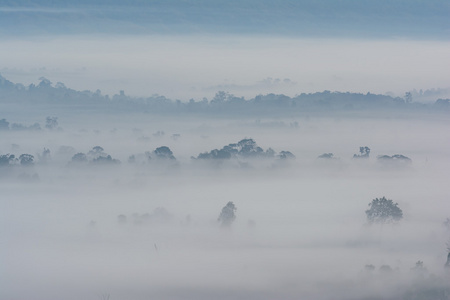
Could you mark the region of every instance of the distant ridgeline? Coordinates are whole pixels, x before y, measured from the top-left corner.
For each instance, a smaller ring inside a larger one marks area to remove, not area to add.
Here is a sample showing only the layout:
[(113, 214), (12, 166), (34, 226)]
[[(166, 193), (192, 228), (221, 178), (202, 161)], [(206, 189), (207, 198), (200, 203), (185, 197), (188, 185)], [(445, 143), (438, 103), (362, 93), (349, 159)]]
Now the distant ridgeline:
[(294, 97), (289, 97), (282, 94), (275, 94), (259, 95), (251, 99), (235, 96), (226, 92), (220, 91), (210, 100), (204, 98), (198, 102), (193, 99), (185, 103), (179, 100), (172, 100), (160, 95), (154, 95), (146, 98), (128, 96), (122, 91), (118, 94), (112, 96), (104, 95), (98, 90), (94, 92), (90, 91), (78, 91), (68, 88), (62, 83), (52, 84), (48, 79), (41, 77), (39, 84), (26, 86), (19, 83), (13, 83), (0, 75), (0, 104), (22, 104), (43, 106), (48, 105), (56, 106), (62, 109), (75, 106), (85, 109), (101, 109), (127, 111), (137, 111), (149, 113), (167, 114), (178, 113), (206, 113), (242, 115), (251, 114), (264, 114), (277, 115), (291, 114), (295, 112), (329, 112), (340, 111), (347, 112), (384, 110), (403, 111), (427, 111), (450, 112), (450, 99), (438, 99), (433, 103), (428, 104), (413, 102), (410, 93), (406, 93), (404, 98), (366, 93), (333, 92), (327, 91), (307, 94), (303, 93)]

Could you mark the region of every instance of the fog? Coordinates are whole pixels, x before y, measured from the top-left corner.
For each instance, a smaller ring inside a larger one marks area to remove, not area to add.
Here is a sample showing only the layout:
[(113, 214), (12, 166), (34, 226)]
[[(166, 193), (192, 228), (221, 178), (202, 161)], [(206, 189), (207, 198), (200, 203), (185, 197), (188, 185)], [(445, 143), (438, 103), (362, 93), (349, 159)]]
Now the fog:
[(91, 0), (87, 1), (15, 0), (0, 4), (0, 299), (66, 300), (223, 299), (450, 300), (450, 216), (449, 209), (450, 79), (449, 4), (441, 0), (376, 1), (292, 0), (205, 1), (201, 0), (141, 1)]
[[(328, 90), (332, 91), (389, 94), (402, 97), (407, 91), (450, 87), (447, 79), (450, 75), (450, 44), (446, 40), (370, 39), (296, 38), (250, 35), (210, 35), (180, 35), (176, 36), (150, 35), (107, 35), (46, 36), (18, 38), (8, 37), (0, 41), (1, 74), (11, 80), (25, 84), (36, 83), (42, 75), (55, 83), (59, 81), (78, 90), (100, 90), (105, 94), (118, 94), (121, 89), (131, 96), (147, 96), (158, 94), (174, 99), (188, 100), (192, 98), (200, 100), (204, 97), (211, 98), (219, 89), (240, 96), (253, 97), (259, 94), (278, 93), (293, 96), (302, 92), (307, 93)], [(441, 98), (449, 96), (447, 91)]]
[[(327, 117), (264, 119), (161, 117), (144, 114), (89, 114), (81, 118), (67, 112), (59, 117), (57, 127), (33, 131), (3, 130), (0, 154), (31, 154), (35, 158), (33, 166), (17, 164), (1, 167), (1, 206), (2, 267), (0, 296), (5, 299), (154, 299), (433, 299), (448, 299), (448, 274), (444, 268), (447, 257), (446, 245), (450, 234), (443, 222), (448, 218), (448, 181), (450, 162), (447, 153), (449, 120), (446, 115), (421, 113), (399, 118)], [(290, 151), (297, 159), (239, 157), (224, 161), (192, 159), (201, 154), (244, 139), (251, 138), (264, 150), (271, 148), (276, 152)], [(405, 217), (397, 224), (369, 225), (365, 213), (371, 200), (384, 196), (397, 202)], [(114, 159), (121, 160), (116, 164), (75, 163), (72, 158), (75, 153), (88, 153), (94, 146), (100, 146)], [(151, 159), (138, 162), (138, 155), (168, 145), (176, 160)], [(217, 220), (222, 209), (231, 200), (236, 206), (236, 220), (226, 228)], [(40, 115), (25, 109), (7, 117), (9, 121), (46, 122)], [(376, 156), (401, 154), (411, 158), (411, 164), (382, 164)], [(371, 147), (370, 157), (366, 159), (353, 158), (361, 146)], [(319, 155), (332, 152), (338, 160), (318, 160)], [(280, 126), (280, 122), (298, 122), (296, 127)], [(131, 155), (136, 155), (136, 163), (128, 162)], [(44, 157), (43, 148), (50, 149), (50, 155)], [(424, 268), (414, 268), (419, 260)]]

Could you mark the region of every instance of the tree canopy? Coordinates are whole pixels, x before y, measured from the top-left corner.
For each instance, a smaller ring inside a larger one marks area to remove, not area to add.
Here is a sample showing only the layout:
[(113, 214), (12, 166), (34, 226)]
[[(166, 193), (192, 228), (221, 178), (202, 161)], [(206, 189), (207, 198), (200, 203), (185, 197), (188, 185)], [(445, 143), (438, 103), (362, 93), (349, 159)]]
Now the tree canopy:
[(230, 226), (235, 219), (236, 218), (235, 213), (235, 212), (237, 209), (233, 202), (231, 201), (229, 201), (222, 209), (220, 214), (218, 218), (218, 220), (221, 224), (223, 226)]
[(373, 199), (371, 203), (368, 204), (370, 208), (365, 211), (369, 224), (378, 223), (382, 224), (389, 223), (395, 223), (399, 221), (403, 218), (403, 214), (402, 210), (398, 207), (398, 203), (395, 203), (391, 200), (384, 197), (378, 198)]

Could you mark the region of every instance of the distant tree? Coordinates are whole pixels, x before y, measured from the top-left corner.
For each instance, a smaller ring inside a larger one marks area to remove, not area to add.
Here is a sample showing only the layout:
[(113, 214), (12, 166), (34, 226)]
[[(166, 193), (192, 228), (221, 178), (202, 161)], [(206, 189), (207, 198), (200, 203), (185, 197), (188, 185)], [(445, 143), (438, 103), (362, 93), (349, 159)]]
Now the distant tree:
[(387, 155), (383, 155), (377, 156), (377, 161), (381, 163), (387, 164), (395, 166), (402, 166), (408, 165), (412, 163), (412, 160), (409, 158), (403, 155), (399, 154), (396, 154), (391, 156)]
[(38, 85), (38, 88), (47, 88), (51, 87), (52, 83), (50, 80), (44, 77), (41, 77), (39, 78), (40, 82)]
[(407, 103), (411, 103), (412, 101), (412, 93), (410, 92), (406, 92), (404, 98), (405, 102)]
[(34, 156), (29, 154), (21, 154), (19, 157), (19, 161), (21, 165), (25, 166), (29, 166), (33, 165), (34, 161)]
[(20, 123), (12, 123), (11, 126), (11, 130), (26, 130), (27, 128), (28, 127)]
[(41, 127), (39, 123), (35, 123), (32, 125), (28, 126), (28, 129), (31, 130), (41, 130)]
[(165, 146), (163, 146), (156, 148), (153, 152), (153, 154), (159, 159), (168, 159), (175, 160), (175, 158), (172, 151), (171, 151), (169, 147)]
[(153, 220), (152, 221), (161, 223), (168, 222), (172, 217), (170, 213), (168, 212), (166, 208), (162, 207), (158, 207), (154, 209), (153, 214), (149, 217)]
[(411, 270), (417, 274), (422, 275), (427, 271), (427, 269), (424, 265), (423, 261), (420, 261), (420, 260), (416, 262), (414, 267), (411, 268)]
[[(450, 230), (450, 218), (446, 218), (447, 219), (443, 222), (444, 228), (445, 226), (447, 230)], [(450, 248), (450, 245), (449, 246)]]
[(238, 153), (243, 156), (255, 156), (262, 155), (264, 154), (264, 150), (256, 144), (256, 142), (252, 139), (243, 139), (237, 143), (237, 148), (239, 152)]
[(268, 148), (265, 152), (264, 155), (265, 153), (265, 157), (269, 158), (273, 158), (275, 156), (275, 152), (272, 148)]
[(3, 154), (5, 155), (0, 155), (0, 167), (5, 166), (7, 166), (11, 164), (15, 161), (15, 155), (9, 154)]
[[(228, 144), (221, 149), (214, 149), (209, 152), (205, 152), (198, 155), (197, 159), (220, 159), (241, 158), (245, 159), (252, 158), (274, 158), (275, 152), (272, 148), (268, 148), (265, 152), (261, 147), (259, 147), (253, 139), (247, 138), (241, 140), (237, 143)], [(278, 158), (296, 158), (293, 154), (288, 151), (282, 151), (278, 156)]]
[(382, 265), (381, 267), (380, 265), (379, 271), (384, 274), (388, 274), (392, 272), (392, 268), (388, 265)]
[(218, 219), (222, 226), (230, 226), (235, 219), (236, 218), (235, 213), (235, 212), (237, 209), (232, 201), (230, 201), (223, 207), (219, 216)]
[(293, 154), (289, 151), (281, 151), (279, 155), (278, 154), (279, 159), (294, 159), (296, 158), (294, 154)]
[(318, 158), (323, 159), (335, 159), (334, 156), (334, 154), (332, 153), (325, 153), (323, 154), (318, 156)]
[(76, 163), (87, 162), (87, 158), (86, 154), (82, 153), (77, 153), (72, 157), (71, 161)]
[(6, 121), (6, 119), (0, 119), (0, 130), (8, 130), (9, 128), (9, 123), (10, 122)]
[(207, 152), (199, 154), (197, 158), (200, 159), (229, 159), (231, 158), (231, 154), (230, 152), (223, 149), (217, 150), (219, 149), (214, 149), (213, 151), (212, 149), (209, 153)]
[(112, 158), (111, 155), (108, 155), (104, 156), (98, 156), (98, 157), (93, 159), (92, 162), (98, 164), (119, 164), (120, 162), (119, 160), (115, 159)]
[(375, 270), (375, 266), (371, 264), (367, 264), (366, 266), (365, 264), (364, 270), (367, 272), (373, 272)]
[(366, 146), (362, 147), (360, 147), (359, 152), (360, 152), (359, 156), (358, 154), (354, 154), (353, 158), (368, 158), (370, 153), (370, 148)]
[(121, 214), (117, 216), (117, 219), (118, 223), (123, 224), (127, 223), (127, 216), (125, 215)]
[(46, 116), (46, 123), (45, 128), (52, 130), (57, 128), (58, 126), (58, 120), (57, 122), (58, 118), (56, 117), (52, 117), (48, 116), (47, 118)]
[(369, 206), (371, 208), (365, 211), (369, 224), (378, 223), (382, 224), (389, 223), (394, 223), (399, 221), (403, 218), (403, 214), (402, 210), (398, 207), (398, 203), (393, 203), (393, 201), (384, 197), (378, 198), (373, 199)]
[(42, 153), (43, 154), (38, 154), (38, 157), (41, 162), (45, 162), (44, 163), (49, 161), (50, 159), (50, 155), (51, 157), (50, 153), (51, 153), (49, 149), (45, 148), (44, 149)]
[(92, 160), (102, 156), (106, 156), (107, 155), (104, 151), (104, 150), (105, 149), (100, 146), (94, 146), (87, 154), (87, 156)]

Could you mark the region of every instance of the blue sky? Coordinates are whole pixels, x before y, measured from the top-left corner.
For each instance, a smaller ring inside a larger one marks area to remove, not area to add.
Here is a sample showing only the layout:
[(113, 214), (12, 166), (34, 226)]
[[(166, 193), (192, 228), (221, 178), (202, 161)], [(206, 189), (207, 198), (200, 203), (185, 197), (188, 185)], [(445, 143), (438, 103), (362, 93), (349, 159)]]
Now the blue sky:
[(121, 1), (114, 0), (110, 1), (99, 0), (87, 1), (56, 1), (46, 0), (34, 1), (4, 1), (0, 6), (0, 35), (52, 34), (84, 34), (88, 33), (131, 34), (251, 34), (299, 37), (403, 38), (416, 39), (441, 39), (448, 40), (450, 36), (450, 2), (445, 0), (379, 0), (375, 1), (361, 0), (320, 0), (312, 1), (298, 0), (272, 1), (266, 0), (228, 1), (184, 0), (146, 1), (141, 0)]

